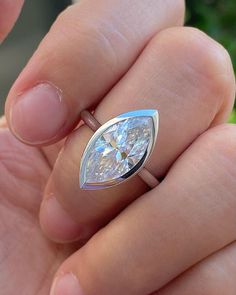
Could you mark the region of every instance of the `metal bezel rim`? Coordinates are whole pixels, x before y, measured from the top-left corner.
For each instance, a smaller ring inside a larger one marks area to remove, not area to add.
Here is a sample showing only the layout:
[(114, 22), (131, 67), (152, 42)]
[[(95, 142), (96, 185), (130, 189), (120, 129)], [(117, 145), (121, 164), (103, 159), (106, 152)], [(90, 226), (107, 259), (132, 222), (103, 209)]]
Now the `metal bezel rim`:
[[(138, 110), (124, 113), (110, 120), (101, 126), (94, 134), (89, 141), (85, 149), (81, 160), (80, 171), (80, 185), (81, 189), (93, 190), (109, 188), (119, 184), (122, 182), (126, 181), (138, 173), (144, 166), (153, 151), (156, 141), (158, 132), (159, 122), (159, 114), (157, 110), (152, 110), (149, 109), (145, 110)], [(139, 163), (131, 169), (132, 173), (129, 172), (119, 178), (113, 180), (100, 183), (86, 183), (86, 166), (88, 158), (90, 154), (91, 148), (92, 150), (94, 144), (101, 135), (109, 128), (113, 125), (127, 119), (133, 118), (137, 117), (151, 117), (153, 123), (150, 142), (148, 146), (147, 150), (144, 156), (141, 161), (142, 163), (140, 166)]]

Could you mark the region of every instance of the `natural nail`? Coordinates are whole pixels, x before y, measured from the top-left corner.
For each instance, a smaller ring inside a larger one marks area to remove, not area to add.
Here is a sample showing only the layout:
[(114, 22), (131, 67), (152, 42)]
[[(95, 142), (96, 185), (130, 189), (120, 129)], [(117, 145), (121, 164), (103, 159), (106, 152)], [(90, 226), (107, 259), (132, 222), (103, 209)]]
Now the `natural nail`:
[(53, 139), (59, 132), (65, 124), (67, 118), (68, 112), (66, 105), (63, 99), (62, 92), (55, 86), (49, 83), (41, 83), (23, 93), (16, 98), (11, 107), (10, 114), (10, 120), (11, 128), (17, 137), (26, 142), (34, 144), (47, 142)]
[(80, 286), (79, 282), (77, 278), (74, 274), (70, 273), (69, 273), (62, 276), (57, 277), (54, 282), (51, 290), (50, 295), (84, 295)]

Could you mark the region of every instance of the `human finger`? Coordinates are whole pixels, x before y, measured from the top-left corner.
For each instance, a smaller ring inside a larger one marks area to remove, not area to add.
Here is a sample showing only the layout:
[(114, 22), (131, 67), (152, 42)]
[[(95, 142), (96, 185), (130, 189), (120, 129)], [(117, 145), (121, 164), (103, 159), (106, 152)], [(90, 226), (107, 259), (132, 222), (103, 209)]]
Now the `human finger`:
[(72, 294), (95, 295), (93, 294), (114, 295), (126, 294), (133, 295), (140, 295), (149, 294), (159, 289), (188, 269), (205, 258), (235, 241), (236, 235), (235, 225), (236, 221), (236, 185), (235, 181), (236, 173), (236, 157), (235, 153), (236, 143), (236, 125), (221, 125), (208, 131), (195, 141), (191, 146), (179, 159), (171, 169), (163, 182), (155, 189), (147, 193), (133, 203), (108, 225), (99, 232), (82, 248), (61, 265), (56, 275), (51, 295), (66, 294), (67, 287)]
[(85, 0), (71, 6), (61, 14), (13, 86), (8, 96), (6, 104), (6, 116), (12, 132), (23, 142), (34, 145), (44, 145), (53, 143), (65, 137), (78, 123), (80, 112), (86, 108), (93, 108), (129, 68), (138, 56), (150, 38), (157, 32), (167, 27), (183, 24), (184, 8), (184, 0), (149, 1), (103, 0), (99, 1)]
[[(156, 178), (162, 178), (176, 159), (197, 137), (211, 126), (225, 121), (228, 116), (233, 104), (235, 87), (234, 78), (231, 62), (227, 53), (221, 46), (201, 32), (195, 29), (182, 27), (168, 29), (160, 33), (152, 40), (133, 67), (114, 89), (105, 98), (99, 105), (95, 112), (95, 117), (102, 123), (121, 113), (136, 109), (158, 109), (160, 113), (160, 130), (156, 147), (146, 166)], [(50, 238), (59, 241), (68, 241), (91, 235), (110, 220), (127, 205), (149, 189), (144, 184), (138, 176), (123, 184), (111, 189), (99, 191), (84, 191), (79, 188), (79, 169), (81, 156), (85, 146), (92, 134), (88, 127), (84, 126), (74, 132), (68, 139), (56, 163), (46, 188), (44, 200), (41, 209), (41, 223), (44, 230)]]
[(20, 13), (22, 7), (24, 2), (24, 0), (0, 0), (0, 42), (2, 42), (6, 36), (11, 30)]
[(216, 294), (233, 295), (236, 293), (236, 282), (235, 278), (236, 268), (236, 244), (235, 242), (212, 255), (201, 262), (183, 274), (168, 285), (162, 289), (151, 295), (216, 295)]

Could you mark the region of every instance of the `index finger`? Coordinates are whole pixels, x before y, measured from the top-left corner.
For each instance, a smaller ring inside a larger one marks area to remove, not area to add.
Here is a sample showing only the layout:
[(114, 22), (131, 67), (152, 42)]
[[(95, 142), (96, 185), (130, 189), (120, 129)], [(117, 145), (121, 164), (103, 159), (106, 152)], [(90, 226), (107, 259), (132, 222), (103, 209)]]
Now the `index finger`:
[(79, 113), (84, 109), (94, 107), (99, 101), (125, 73), (134, 62), (150, 38), (159, 31), (167, 27), (183, 24), (184, 8), (184, 0), (150, 0), (146, 1), (140, 0), (131, 1), (121, 0), (103, 0), (97, 1), (85, 0), (68, 8), (58, 19), (12, 88), (7, 100), (6, 114), (10, 128), (19, 139), (29, 144), (39, 145), (53, 143), (67, 135), (78, 122)]
[(0, 42), (3, 41), (6, 36), (11, 30), (16, 20), (19, 15), (24, 2), (24, 0), (0, 0)]

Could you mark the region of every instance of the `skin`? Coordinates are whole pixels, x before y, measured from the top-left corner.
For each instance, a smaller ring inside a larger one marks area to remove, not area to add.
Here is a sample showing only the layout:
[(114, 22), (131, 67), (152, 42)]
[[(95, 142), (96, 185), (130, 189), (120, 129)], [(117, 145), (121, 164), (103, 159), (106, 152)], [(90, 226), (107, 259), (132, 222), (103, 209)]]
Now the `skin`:
[(1, 0), (0, 3), (0, 42), (1, 42), (5, 39), (6, 35), (10, 32), (18, 16), (19, 15), (24, 2), (23, 0)]
[[(225, 49), (200, 31), (192, 28), (183, 28), (184, 5), (183, 1), (135, 1), (135, 12), (132, 2), (111, 0), (95, 2), (86, 0), (79, 5), (72, 6), (60, 16), (10, 91), (6, 105), (6, 117), (0, 121), (0, 199), (1, 266), (0, 285), (6, 295), (15, 294), (15, 290), (20, 290), (22, 294), (48, 294), (54, 278), (51, 295), (72, 295), (71, 286), (80, 283), (80, 294), (89, 295), (99, 294), (106, 295), (146, 295), (150, 294), (171, 295), (186, 295), (235, 294), (236, 225), (236, 187), (235, 126), (225, 124), (232, 108), (235, 94), (235, 81), (230, 59)], [(79, 164), (82, 152), (92, 133), (85, 125), (71, 132), (78, 123), (78, 113), (85, 108), (94, 109), (96, 118), (102, 123), (122, 112), (142, 108), (159, 108), (161, 117), (160, 133), (157, 146), (147, 166), (156, 177), (164, 177), (163, 182), (156, 188), (150, 191), (138, 177), (114, 189), (92, 192), (81, 191), (78, 187), (78, 176), (75, 172)], [(11, 109), (22, 97), (24, 93), (42, 81), (57, 89), (62, 103), (54, 110), (47, 95), (35, 105), (21, 109), (21, 118)], [(72, 273), (74, 281), (69, 285), (61, 284), (59, 290), (55, 285), (61, 277)], [(40, 128), (52, 122), (52, 115), (56, 123), (63, 118), (63, 124), (59, 130)], [(6, 35), (17, 13), (2, 26), (2, 36)], [(23, 2), (19, 2), (15, 7), (18, 12)], [(37, 116), (40, 110), (45, 111), (42, 116)], [(143, 19), (137, 18), (142, 11)], [(39, 213), (41, 228), (38, 220)]]

